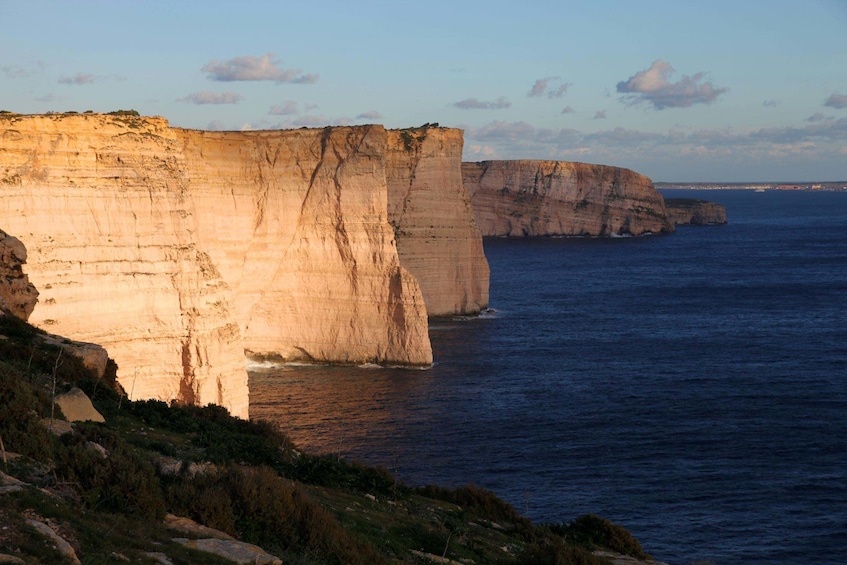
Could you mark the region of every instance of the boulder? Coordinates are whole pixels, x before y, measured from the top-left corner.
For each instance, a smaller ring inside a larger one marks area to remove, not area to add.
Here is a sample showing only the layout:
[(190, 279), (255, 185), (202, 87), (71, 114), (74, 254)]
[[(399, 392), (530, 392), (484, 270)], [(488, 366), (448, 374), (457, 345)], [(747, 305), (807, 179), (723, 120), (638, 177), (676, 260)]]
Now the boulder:
[(70, 422), (84, 421), (105, 422), (104, 418), (93, 406), (90, 399), (83, 391), (75, 387), (66, 393), (57, 396), (55, 400), (56, 404), (61, 408), (66, 420)]

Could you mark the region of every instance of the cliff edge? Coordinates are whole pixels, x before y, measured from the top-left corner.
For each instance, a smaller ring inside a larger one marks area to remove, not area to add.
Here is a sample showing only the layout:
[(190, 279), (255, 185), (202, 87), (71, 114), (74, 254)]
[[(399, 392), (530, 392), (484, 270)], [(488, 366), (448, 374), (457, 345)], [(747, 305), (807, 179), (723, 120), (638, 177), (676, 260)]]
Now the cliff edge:
[(481, 235), (475, 221), (472, 207), (462, 181), (462, 162), (463, 137), (461, 130), (426, 125), (420, 128), (388, 131), (388, 146), (386, 170), (388, 190), (388, 217), (395, 231), (400, 261), (419, 282), (429, 316), (462, 315), (477, 314), (489, 305), (489, 267), (484, 254)]
[(674, 228), (667, 216), (662, 196), (656, 191), (650, 179), (631, 170), (617, 167), (560, 161), (518, 160), (514, 161), (488, 161), (462, 164), (463, 180), (474, 210), (477, 224), (483, 236), (587, 236), (640, 235), (648, 233), (672, 232)]
[(28, 275), (41, 292), (41, 305), (31, 314), (31, 323), (75, 339), (104, 345), (120, 367), (119, 381), (132, 397), (219, 404), (246, 418), (248, 405), (245, 352), (267, 357), (346, 363), (372, 362), (421, 365), (432, 363), (424, 301), (415, 279), (400, 266), (392, 228), (388, 223), (385, 175), (386, 131), (380, 126), (261, 132), (205, 132), (171, 128), (163, 118), (89, 114), (26, 116), (4, 114), (0, 119), (0, 222), (25, 243), (29, 253)]

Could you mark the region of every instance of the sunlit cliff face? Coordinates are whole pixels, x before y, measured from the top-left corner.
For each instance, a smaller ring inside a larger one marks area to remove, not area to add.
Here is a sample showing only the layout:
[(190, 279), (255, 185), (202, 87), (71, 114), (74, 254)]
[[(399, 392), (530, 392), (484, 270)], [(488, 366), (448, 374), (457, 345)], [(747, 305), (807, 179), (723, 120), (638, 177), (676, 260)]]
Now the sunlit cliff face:
[(30, 321), (64, 336), (104, 345), (119, 365), (119, 380), (134, 397), (222, 404), (235, 414), (246, 417), (248, 402), (245, 351), (259, 356), (340, 363), (377, 362), (428, 366), (432, 362), (425, 305), (416, 280), (400, 265), (388, 216), (385, 177), (386, 130), (379, 126), (309, 130), (211, 133), (171, 128), (164, 119), (123, 115), (3, 116), (0, 122), (0, 221), (6, 230), (17, 235), (29, 250), (28, 273), (43, 296)]

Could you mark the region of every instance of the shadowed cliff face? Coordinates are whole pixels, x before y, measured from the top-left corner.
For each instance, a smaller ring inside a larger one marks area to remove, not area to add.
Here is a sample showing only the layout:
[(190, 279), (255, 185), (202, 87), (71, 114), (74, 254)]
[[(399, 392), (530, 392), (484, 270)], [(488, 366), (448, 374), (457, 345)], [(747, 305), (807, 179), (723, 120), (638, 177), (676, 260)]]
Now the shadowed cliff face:
[(489, 304), (489, 268), (484, 253), (481, 236), (475, 222), (469, 199), (462, 183), (461, 161), (463, 142), (461, 130), (433, 127), (388, 131), (387, 175), (389, 220), (395, 230), (400, 261), (420, 283), (429, 316), (440, 316), (462, 314), (477, 314)]
[(164, 119), (76, 114), (72, 116), (3, 116), (0, 121), (0, 224), (19, 237), (29, 251), (28, 272), (42, 299), (29, 321), (72, 338), (104, 345), (118, 364), (121, 384), (135, 398), (157, 398), (221, 404), (237, 415), (246, 416), (248, 398), (244, 351), (290, 359), (428, 365), (431, 361), (424, 303), (415, 280), (400, 266), (388, 218), (384, 166), (386, 132), (380, 127), (238, 133), (214, 133), (171, 129)]
[(0, 230), (0, 312), (8, 313), (26, 321), (35, 307), (39, 295), (33, 284), (29, 282), (28, 276), (23, 273), (22, 265), (26, 263), (27, 257), (26, 248), (18, 239)]
[(727, 224), (726, 208), (716, 203), (697, 199), (679, 198), (665, 200), (666, 207), (669, 218), (675, 225), (706, 225)]
[(477, 224), (483, 236), (580, 236), (636, 235), (673, 231), (673, 226), (667, 217), (662, 197), (654, 188), (649, 178), (627, 169), (602, 165), (554, 161), (519, 160), (515, 161), (488, 161), (476, 163), (462, 163), (463, 180), (474, 210)]

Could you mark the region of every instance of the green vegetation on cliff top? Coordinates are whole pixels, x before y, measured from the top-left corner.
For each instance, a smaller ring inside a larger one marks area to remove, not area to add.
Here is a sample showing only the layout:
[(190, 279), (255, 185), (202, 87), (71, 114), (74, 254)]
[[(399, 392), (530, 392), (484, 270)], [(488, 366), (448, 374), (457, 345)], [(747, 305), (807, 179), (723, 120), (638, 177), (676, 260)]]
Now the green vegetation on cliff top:
[[(284, 434), (270, 423), (232, 418), (223, 408), (168, 405), (157, 401), (128, 402), (112, 378), (94, 380), (80, 362), (39, 339), (42, 332), (10, 316), (0, 316), (0, 471), (0, 551), (25, 563), (70, 563), (46, 537), (36, 531), (28, 520), (44, 522), (70, 543), (82, 563), (157, 563), (153, 554), (165, 554), (173, 564), (222, 563), (222, 558), (184, 546), (173, 539), (198, 536), (169, 530), (164, 520), (167, 513), (187, 517), (257, 546), (289, 563), (404, 563), (597, 564), (607, 562), (590, 551), (605, 548), (644, 559), (649, 558), (626, 530), (596, 516), (583, 516), (567, 524), (535, 525), (489, 491), (472, 485), (451, 489), (435, 486), (412, 489), (392, 477), (385, 469), (368, 467), (333, 456), (317, 456), (301, 453)], [(75, 385), (85, 390), (106, 423), (79, 422), (61, 436), (49, 431), (51, 414), (58, 429), (62, 415), (51, 399)], [(27, 483), (23, 489), (8, 489), (9, 475)]]

